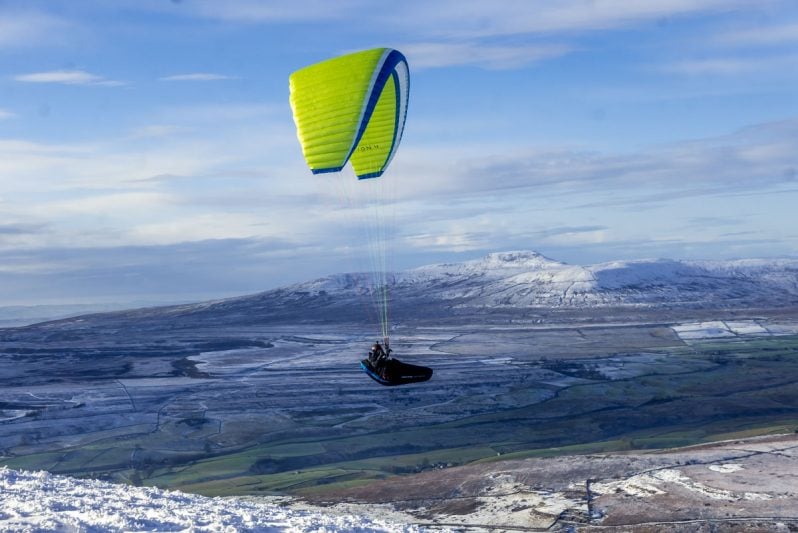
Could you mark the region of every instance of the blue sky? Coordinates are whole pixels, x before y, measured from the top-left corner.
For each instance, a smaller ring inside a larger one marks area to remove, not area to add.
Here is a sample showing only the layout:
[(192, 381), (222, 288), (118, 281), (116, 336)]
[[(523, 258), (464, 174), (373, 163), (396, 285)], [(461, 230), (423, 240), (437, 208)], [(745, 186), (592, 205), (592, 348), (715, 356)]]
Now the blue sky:
[(336, 200), (304, 166), (288, 104), (288, 76), (293, 70), (341, 53), (379, 46), (396, 47), (407, 56), (411, 71), (410, 104), (404, 138), (385, 179), (393, 180), (391, 262), (394, 269), (473, 258), (495, 250), (534, 249), (556, 259), (578, 264), (649, 257), (700, 259), (798, 256), (798, 4), (791, 0), (649, 0), (407, 1), (392, 3), (360, 1), (139, 0), (25, 1), (0, 1), (0, 305), (191, 300), (250, 293), (335, 272), (357, 269), (364, 254), (358, 213)]

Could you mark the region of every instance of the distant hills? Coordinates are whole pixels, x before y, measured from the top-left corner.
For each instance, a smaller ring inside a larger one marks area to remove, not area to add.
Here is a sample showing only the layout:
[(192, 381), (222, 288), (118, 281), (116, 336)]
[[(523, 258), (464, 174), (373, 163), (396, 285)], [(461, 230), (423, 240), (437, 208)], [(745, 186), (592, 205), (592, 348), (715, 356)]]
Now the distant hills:
[(158, 303), (148, 302), (126, 303), (116, 303), (76, 304), (30, 305), (0, 306), (0, 328), (22, 326), (39, 322), (48, 321), (95, 313), (107, 312), (128, 309), (135, 306), (139, 307), (143, 306), (166, 305), (162, 302)]
[[(527, 315), (535, 310), (586, 311), (608, 308), (653, 309), (682, 309), (785, 308), (798, 305), (798, 259), (711, 261), (678, 261), (665, 259), (620, 261), (584, 266), (565, 264), (532, 251), (490, 253), (481, 259), (457, 263), (432, 265), (390, 274), (388, 278), (392, 319), (399, 322), (415, 319), (443, 319), (477, 315)], [(372, 276), (363, 272), (333, 275), (248, 296), (190, 304), (147, 308), (81, 316), (50, 322), (40, 327), (62, 330), (85, 329), (98, 326), (117, 327), (134, 325), (138, 328), (182, 327), (240, 325), (259, 323), (285, 323), (358, 321), (367, 320), (371, 308)]]

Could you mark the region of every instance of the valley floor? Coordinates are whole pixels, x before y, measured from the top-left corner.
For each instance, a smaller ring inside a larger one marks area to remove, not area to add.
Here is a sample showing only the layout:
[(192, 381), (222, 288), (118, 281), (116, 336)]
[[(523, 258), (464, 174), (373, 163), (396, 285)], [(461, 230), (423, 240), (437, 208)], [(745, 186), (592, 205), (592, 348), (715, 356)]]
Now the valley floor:
[[(798, 311), (711, 312), (704, 310), (680, 317), (633, 311), (583, 319), (558, 315), (537, 321), (397, 325), (393, 347), (398, 358), (435, 369), (431, 382), (392, 388), (378, 386), (357, 368), (372, 339), (356, 326), (304, 325), (197, 326), (173, 329), (99, 328), (76, 321), (0, 331), (0, 464), (16, 470), (38, 471), (216, 496), (292, 495), (310, 502), (378, 501), (407, 514), (404, 523), (479, 524), (495, 514), (510, 517), (501, 527), (622, 527), (627, 513), (657, 521), (722, 520), (731, 527), (739, 519), (791, 518), (796, 496), (783, 487), (796, 486), (792, 436), (749, 442), (755, 436), (794, 434), (798, 426)], [(701, 447), (663, 453), (648, 452), (724, 440), (711, 454)], [(747, 459), (732, 443), (773, 448)]]

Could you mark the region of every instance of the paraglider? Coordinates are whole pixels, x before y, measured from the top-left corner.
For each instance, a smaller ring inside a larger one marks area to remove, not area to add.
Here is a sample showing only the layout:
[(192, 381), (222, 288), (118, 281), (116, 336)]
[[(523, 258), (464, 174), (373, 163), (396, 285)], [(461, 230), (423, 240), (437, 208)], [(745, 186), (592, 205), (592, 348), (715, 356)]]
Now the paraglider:
[(385, 350), (380, 343), (376, 342), (372, 347), (367, 358), (361, 361), (361, 368), (374, 380), (383, 385), (393, 386), (426, 381), (430, 379), (433, 372), (431, 368), (401, 362), (390, 357), (391, 349), (386, 346)]
[[(382, 181), (381, 177), (393, 159), (401, 140), (405, 125), (409, 92), (409, 71), (406, 59), (399, 51), (388, 48), (376, 48), (335, 57), (303, 68), (289, 75), (290, 103), (299, 141), (305, 161), (314, 174), (338, 173), (350, 162), (358, 183)], [(403, 363), (390, 357), (389, 338), (389, 304), (386, 259), (387, 244), (381, 208), (375, 210), (376, 227), (369, 232), (375, 277), (372, 293), (385, 349), (377, 342), (378, 353), (363, 360), (361, 366), (369, 376), (382, 384), (393, 385), (428, 380), (433, 370)]]

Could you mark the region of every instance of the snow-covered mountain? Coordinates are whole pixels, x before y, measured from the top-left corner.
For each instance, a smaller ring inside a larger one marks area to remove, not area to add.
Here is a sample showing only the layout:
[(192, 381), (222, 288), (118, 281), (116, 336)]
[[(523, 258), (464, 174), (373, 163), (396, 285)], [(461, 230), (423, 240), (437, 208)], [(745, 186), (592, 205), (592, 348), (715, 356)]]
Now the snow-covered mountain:
[[(564, 307), (622, 305), (711, 305), (760, 304), (774, 306), (790, 305), (798, 300), (798, 260), (679, 261), (663, 259), (610, 262), (587, 266), (571, 265), (556, 261), (532, 251), (491, 253), (484, 258), (460, 263), (432, 265), (394, 274), (390, 278), (391, 292), (395, 300), (423, 298), (458, 308), (491, 308)], [(340, 297), (369, 291), (369, 276), (348, 274), (332, 276), (286, 288), (295, 294), (323, 296), (332, 295)]]
[[(580, 310), (609, 307), (655, 308), (725, 308), (748, 307), (781, 308), (798, 305), (798, 259), (714, 261), (678, 261), (665, 259), (620, 261), (584, 266), (565, 264), (531, 251), (491, 253), (483, 258), (459, 263), (431, 265), (388, 275), (392, 317), (398, 320), (413, 318), (438, 318), (456, 315), (526, 312), (531, 309), (566, 309)], [(362, 320), (369, 307), (369, 295), (374, 286), (371, 274), (338, 274), (253, 295), (201, 303), (116, 312), (62, 320), (46, 325), (58, 329), (84, 329), (99, 325), (142, 328), (161, 327), (166, 321), (174, 328), (181, 320), (193, 326), (286, 322)]]
[(249, 531), (253, 532), (304, 531), (356, 531), (363, 532), (380, 531), (401, 532), (422, 531), (416, 526), (406, 525), (359, 516), (290, 508), (273, 501), (260, 501), (250, 498), (210, 498), (197, 495), (145, 487), (134, 487), (93, 480), (82, 480), (40, 472), (15, 471), (2, 467), (0, 471), (0, 531), (28, 531), (35, 532), (68, 531), (115, 532), (189, 531), (196, 532)]

